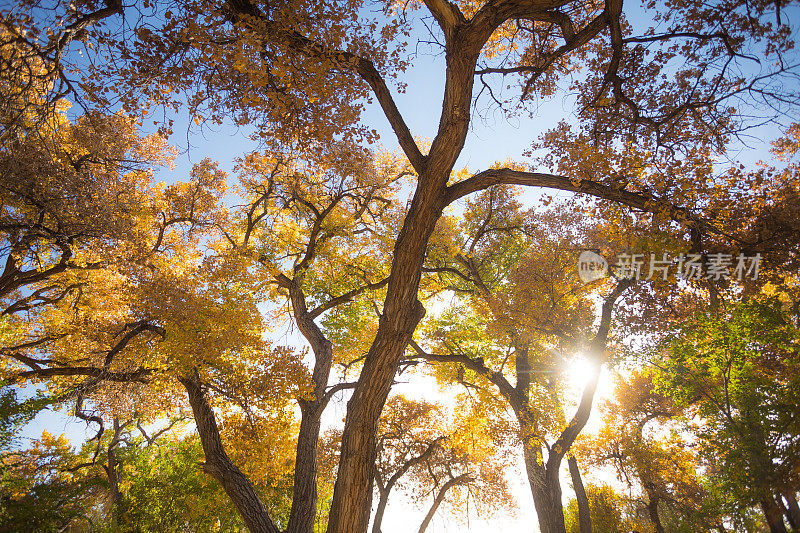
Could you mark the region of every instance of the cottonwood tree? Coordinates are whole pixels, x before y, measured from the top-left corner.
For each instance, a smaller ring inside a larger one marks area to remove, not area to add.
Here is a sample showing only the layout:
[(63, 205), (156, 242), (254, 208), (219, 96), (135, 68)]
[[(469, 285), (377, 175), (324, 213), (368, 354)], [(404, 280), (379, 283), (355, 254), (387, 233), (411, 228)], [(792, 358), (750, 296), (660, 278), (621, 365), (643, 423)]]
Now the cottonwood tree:
[[(607, 484), (593, 484), (589, 483), (586, 487), (587, 497), (593, 524), (594, 530), (612, 533), (622, 533), (632, 531), (648, 531), (649, 527), (648, 521), (640, 515), (628, 497)], [(565, 507), (566, 525), (566, 532), (571, 533), (582, 533), (580, 528), (579, 511), (577, 501), (572, 498)]]
[[(784, 515), (795, 521), (797, 489), (796, 466), (798, 439), (797, 385), (793, 368), (798, 362), (794, 347), (797, 326), (796, 305), (785, 306), (777, 296), (762, 297), (743, 302), (730, 303), (718, 314), (699, 315), (687, 323), (679, 335), (668, 339), (660, 372), (656, 376), (662, 394), (668, 395), (700, 417), (702, 422), (692, 431), (701, 444), (706, 461), (714, 467), (709, 477), (715, 486), (721, 487), (721, 492), (735, 495), (736, 511), (755, 505), (760, 506), (771, 532), (786, 531)], [(788, 504), (785, 508), (781, 500), (784, 494)]]
[[(388, 282), (386, 269), (390, 254), (389, 237), (404, 211), (396, 197), (401, 181), (409, 171), (396, 157), (386, 153), (374, 154), (345, 143), (319, 147), (316, 153), (300, 158), (288, 151), (249, 154), (238, 166), (239, 182), (247, 202), (235, 211), (230, 226), (223, 227), (219, 253), (227, 262), (247, 271), (256, 283), (265, 285), (262, 297), (280, 307), (271, 316), (289, 318), (310, 346), (314, 361), (308, 376), (314, 388), (297, 398), (301, 414), (294, 465), (293, 504), (287, 527), (292, 530), (305, 530), (314, 526), (318, 509), (317, 482), (317, 451), (323, 411), (336, 393), (354, 387), (354, 383), (333, 381), (332, 371), (337, 364), (346, 369), (363, 359), (362, 346), (355, 339), (370, 331), (376, 313), (363, 303), (382, 291)], [(220, 440), (211, 424), (199, 428), (204, 442)], [(205, 412), (214, 415), (203, 404), (201, 396), (195, 396), (195, 413)], [(248, 480), (239, 478), (235, 490), (252, 492)], [(218, 464), (223, 473), (233, 466), (221, 459)], [(357, 325), (363, 330), (351, 336)]]
[[(407, 498), (425, 512), (417, 530), (421, 533), (427, 530), (437, 512), (443, 507), (448, 508), (449, 514), (460, 521), (468, 519), (471, 505), (483, 516), (512, 511), (514, 504), (503, 471), (504, 464), (502, 455), (494, 445), (493, 435), (475, 418), (456, 412), (456, 423), (448, 423), (441, 406), (424, 401), (410, 400), (400, 394), (389, 398), (380, 422), (378, 437), (379, 444), (376, 467), (376, 495), (374, 516), (371, 531), (375, 533), (382, 531), (383, 520), (387, 506), (397, 498)], [(328, 430), (321, 441), (321, 476), (327, 480), (334, 480), (341, 440), (341, 430)]]
[[(215, 208), (222, 187), (221, 174), (206, 161), (193, 168), (191, 182), (162, 187), (152, 184), (153, 167), (171, 161), (171, 154), (161, 138), (139, 136), (134, 120), (123, 115), (80, 117), (72, 124), (62, 111), (24, 131), (28, 134), (6, 139), (2, 146), (2, 246), (4, 262), (0, 285), (2, 331), (3, 381), (15, 384), (48, 383), (50, 402), (74, 401), (76, 415), (89, 419), (82, 409), (84, 399), (102, 387), (129, 387), (129, 392), (158, 373), (156, 360), (145, 360), (153, 344), (165, 334), (165, 315), (149, 302), (165, 302), (162, 290), (194, 261), (200, 239), (222, 213)], [(161, 398), (169, 404), (169, 394)]]
[[(582, 68), (577, 106), (581, 127), (599, 144), (649, 142), (656, 150), (708, 145), (717, 150), (746, 123), (754, 98), (776, 107), (793, 105), (792, 36), (779, 2), (691, 2), (645, 6), (643, 18), (660, 23), (641, 30), (631, 23), (634, 11), (619, 0), (537, 3), (497, 0), (481, 3), (431, 0), (423, 4), (445, 57), (445, 86), (438, 129), (426, 154), (419, 148), (389, 88), (406, 66), (403, 43), (419, 4), (378, 3), (379, 16), (358, 1), (339, 2), (165, 1), (130, 8), (110, 0), (102, 6), (87, 1), (43, 9), (25, 4), (4, 13), (3, 24), (13, 43), (26, 51), (24, 57), (42, 61), (56, 84), (45, 100), (50, 101), (65, 90), (90, 106), (124, 105), (130, 112), (186, 104), (195, 121), (231, 119), (255, 125), (267, 143), (283, 143), (293, 139), (324, 143), (339, 137), (358, 142), (374, 140), (374, 133), (358, 121), (363, 101), (370, 96), (378, 102), (417, 178), (409, 208), (396, 236), (381, 317), (348, 408), (328, 532), (362, 532), (367, 529), (377, 424), (398, 364), (424, 311), (417, 295), (427, 243), (446, 205), (494, 184), (511, 183), (583, 193), (651, 211), (681, 198), (662, 197), (634, 186), (628, 188), (619, 168), (614, 179), (539, 173), (519, 168), (492, 168), (454, 182), (451, 174), (468, 133), (477, 78), (488, 96), (514, 114), (535, 111), (540, 97), (552, 95), (565, 75)], [(277, 531), (277, 527), (253, 499), (236, 502), (252, 531)], [(750, 55), (775, 68), (756, 72), (750, 68)], [(669, 217), (692, 220), (691, 213), (667, 209)], [(47, 32), (47, 17), (64, 23)], [(83, 44), (84, 59), (68, 52)], [(512, 82), (519, 90), (509, 102)], [(71, 78), (75, 66), (82, 67), (76, 79)], [(774, 108), (766, 110), (766, 118), (775, 118)]]
[[(484, 405), (501, 404), (513, 417), (517, 442), (525, 460), (525, 470), (542, 531), (564, 528), (560, 475), (562, 463), (589, 418), (602, 364), (606, 363), (614, 305), (633, 280), (601, 280), (609, 286), (601, 301), (599, 317), (595, 315), (592, 295), (599, 289), (598, 282), (586, 284), (577, 277), (575, 243), (592, 247), (594, 229), (576, 212), (565, 209), (560, 213), (539, 214), (521, 209), (508, 187), (498, 187), (482, 193), (467, 208), (460, 237), (449, 258), (433, 255), (425, 269), (439, 276), (443, 285), (464, 299), (427, 326), (411, 357), (446, 366), (436, 374), (446, 382), (459, 383), (475, 391), (476, 399)], [(581, 393), (576, 410), (571, 414), (564, 394), (566, 362), (578, 358), (583, 351), (593, 370)]]
[(687, 441), (679, 436), (666, 424), (656, 425), (659, 421), (668, 422), (681, 414), (681, 410), (669, 399), (655, 392), (651, 373), (643, 371), (623, 380), (617, 379), (615, 401), (604, 404), (603, 411), (605, 424), (596, 435), (583, 437), (577, 448), (585, 464), (596, 467), (611, 466), (620, 481), (628, 485), (632, 493), (642, 498), (636, 502), (642, 507), (653, 529), (660, 533), (677, 528), (705, 531), (724, 530), (722, 511), (714, 506), (714, 499), (704, 485), (705, 480), (697, 474), (701, 467), (700, 459)]
[(482, 513), (487, 515), (510, 510), (513, 504), (504, 475), (501, 455), (492, 446), (488, 435), (466, 419), (448, 425), (440, 406), (422, 401), (413, 401), (399, 395), (390, 398), (382, 415), (378, 435), (378, 451), (375, 476), (378, 500), (372, 527), (373, 533), (380, 533), (384, 513), (393, 491), (406, 493), (426, 512), (417, 532), (424, 533), (441, 506), (449, 504), (452, 513), (462, 520), (468, 517), (470, 502)]

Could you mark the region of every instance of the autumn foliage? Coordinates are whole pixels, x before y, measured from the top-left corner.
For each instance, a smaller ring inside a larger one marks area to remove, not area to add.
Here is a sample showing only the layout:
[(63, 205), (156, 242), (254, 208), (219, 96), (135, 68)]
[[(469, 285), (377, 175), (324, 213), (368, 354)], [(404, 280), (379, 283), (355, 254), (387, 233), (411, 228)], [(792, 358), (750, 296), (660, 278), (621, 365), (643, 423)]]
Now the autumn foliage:
[[(797, 4), (783, 1), (566, 1), (148, 0), (128, 6), (116, 0), (23, 1), (0, 12), (0, 531), (212, 531), (378, 533), (397, 526), (384, 519), (400, 506), (412, 507), (420, 518), (402, 525), (423, 533), (440, 519), (466, 527), (477, 519), (502, 523), (520, 512), (535, 512), (539, 531), (800, 531), (800, 407), (798, 368), (800, 221)], [(529, 140), (526, 154), (496, 153), (486, 168), (457, 168), (477, 118), (536, 119), (557, 101), (565, 111), (554, 126)], [(683, 262), (690, 255), (707, 273), (719, 258), (757, 257), (758, 271), (749, 276), (625, 276), (614, 259), (638, 254)], [(415, 135), (397, 94), (412, 89), (420, 45), (439, 52), (443, 95), (424, 95), (419, 103), (436, 128), (428, 141)], [(186, 167), (182, 130), (213, 136), (221, 126), (237, 126), (258, 148), (218, 162), (201, 153)], [(85, 424), (86, 438), (72, 443), (42, 422), (48, 409)], [(612, 265), (608, 276), (586, 281), (575, 268), (578, 253), (588, 250)], [(616, 372), (614, 396), (597, 400), (611, 369)], [(25, 441), (33, 426), (42, 437)], [(381, 125), (367, 121), (379, 110)]]

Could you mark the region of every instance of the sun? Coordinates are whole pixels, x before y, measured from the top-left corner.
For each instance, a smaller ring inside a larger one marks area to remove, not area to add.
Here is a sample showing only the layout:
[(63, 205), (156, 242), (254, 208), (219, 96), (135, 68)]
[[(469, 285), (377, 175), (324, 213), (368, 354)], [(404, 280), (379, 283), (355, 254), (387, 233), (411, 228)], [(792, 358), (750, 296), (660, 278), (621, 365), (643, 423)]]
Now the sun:
[[(599, 372), (598, 382), (594, 397), (594, 405), (596, 406), (604, 401), (613, 397), (615, 388), (612, 372), (602, 364), (598, 369), (597, 363), (593, 362), (584, 353), (579, 353), (565, 362), (565, 379), (568, 391), (579, 401), (585, 387), (594, 377)], [(595, 413), (598, 409), (593, 409), (591, 417), (586, 429), (591, 432), (599, 419)]]
[(599, 371), (602, 373), (602, 369), (594, 362), (581, 353), (579, 353), (566, 363), (566, 374), (567, 382), (571, 388), (582, 390)]

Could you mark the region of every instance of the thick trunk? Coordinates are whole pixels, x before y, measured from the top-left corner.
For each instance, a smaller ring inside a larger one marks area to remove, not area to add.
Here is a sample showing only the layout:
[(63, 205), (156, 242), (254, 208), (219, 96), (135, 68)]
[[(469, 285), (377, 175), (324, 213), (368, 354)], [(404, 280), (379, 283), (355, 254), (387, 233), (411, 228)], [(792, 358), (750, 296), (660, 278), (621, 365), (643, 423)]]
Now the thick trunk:
[(292, 504), (287, 531), (293, 533), (312, 533), (317, 510), (317, 449), (321, 423), (320, 418), (321, 410), (315, 409), (311, 411), (303, 409), (297, 443)]
[(546, 483), (540, 486), (532, 487), (532, 492), (539, 525), (539, 529), (541, 533), (566, 533), (565, 523), (561, 498), (561, 492), (560, 488)]
[(534, 447), (531, 440), (526, 440), (523, 444), (523, 448), (526, 471), (533, 498), (540, 530), (541, 533), (566, 533), (558, 472), (548, 474), (546, 468), (541, 464), (540, 451)]
[(783, 512), (776, 502), (773, 497), (769, 496), (761, 500), (760, 504), (770, 530), (770, 533), (788, 533), (783, 518)]
[(278, 527), (274, 524), (249, 479), (232, 463), (224, 449), (215, 417), (198, 377), (194, 376), (180, 379), (187, 391), (203, 449), (205, 457), (204, 471), (216, 479), (221, 485), (241, 515), (248, 530), (252, 533), (280, 533)]
[(795, 530), (800, 530), (800, 508), (795, 494), (789, 493), (782, 495), (786, 503), (786, 508), (787, 510), (786, 515), (792, 528)]
[(417, 188), (395, 245), (386, 298), (376, 337), (367, 354), (359, 381), (350, 400), (342, 438), (342, 447), (327, 533), (365, 533), (368, 527), (376, 446), (377, 423), (400, 360), (418, 323), (424, 315), (424, 308), (417, 298), (422, 268), (429, 239), (446, 204), (446, 186), (452, 169), (463, 147), (468, 129), (475, 68), (482, 44), (472, 32), (462, 32), (458, 38), (454, 29), (448, 48), (444, 99), (438, 132), (424, 161), (424, 172), (420, 172)]
[(591, 533), (592, 529), (591, 516), (588, 497), (581, 476), (577, 461), (574, 456), (570, 455), (568, 459), (568, 464), (571, 478), (576, 497), (578, 507), (579, 525), (580, 533)]
[(419, 321), (424, 315), (424, 306), (416, 299), (426, 244), (441, 213), (442, 205), (418, 191), (397, 242), (384, 310), (375, 339), (366, 357), (359, 381), (349, 402), (343, 435), (339, 467), (330, 514), (328, 533), (364, 533), (368, 525), (371, 499), (371, 489), (375, 456), (377, 423), (400, 360)]

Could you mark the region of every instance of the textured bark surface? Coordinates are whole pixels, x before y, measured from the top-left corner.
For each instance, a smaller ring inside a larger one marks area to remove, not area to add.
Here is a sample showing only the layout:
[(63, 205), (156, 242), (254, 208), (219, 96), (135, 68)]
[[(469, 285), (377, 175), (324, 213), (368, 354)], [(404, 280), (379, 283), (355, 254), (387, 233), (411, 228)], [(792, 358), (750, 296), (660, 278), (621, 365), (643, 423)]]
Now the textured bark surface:
[(783, 512), (776, 502), (773, 497), (770, 496), (761, 500), (760, 504), (768, 525), (770, 533), (788, 533), (784, 520), (784, 516)]
[(333, 358), (332, 345), (315, 322), (306, 305), (305, 296), (301, 290), (298, 281), (285, 278), (283, 283), (289, 290), (293, 313), (299, 329), (311, 346), (315, 357), (315, 365), (312, 373), (313, 389), (313, 398), (310, 400), (300, 399), (301, 418), (296, 451), (292, 505), (287, 530), (292, 533), (312, 533), (316, 517), (318, 496), (317, 491), (317, 452), (321, 423), (321, 416), (327, 401), (326, 392)]
[(795, 494), (788, 493), (790, 494), (784, 494), (783, 497), (786, 502), (786, 506), (787, 510), (786, 515), (791, 527), (795, 530), (800, 530), (800, 504), (799, 506)]
[(589, 501), (587, 495), (582, 479), (577, 461), (574, 456), (570, 455), (568, 459), (568, 465), (573, 487), (575, 492), (578, 509), (579, 521), (579, 527), (580, 533), (592, 533), (591, 513), (589, 505)]
[(417, 296), (427, 244), (446, 203), (446, 187), (450, 173), (463, 146), (467, 134), (475, 66), (482, 41), (476, 41), (474, 33), (464, 32), (471, 39), (448, 46), (445, 93), (439, 130), (424, 161), (424, 171), (419, 175), (418, 185), (396, 242), (385, 302), (376, 337), (366, 357), (360, 378), (349, 403), (342, 439), (342, 449), (327, 533), (365, 533), (368, 526), (376, 449), (377, 424), (398, 365), (425, 310)]
[(221, 485), (241, 515), (248, 530), (252, 533), (280, 533), (279, 529), (272, 521), (249, 479), (234, 465), (225, 452), (213, 412), (199, 379), (196, 375), (180, 379), (185, 388), (186, 388), (206, 460), (203, 470), (216, 479)]

